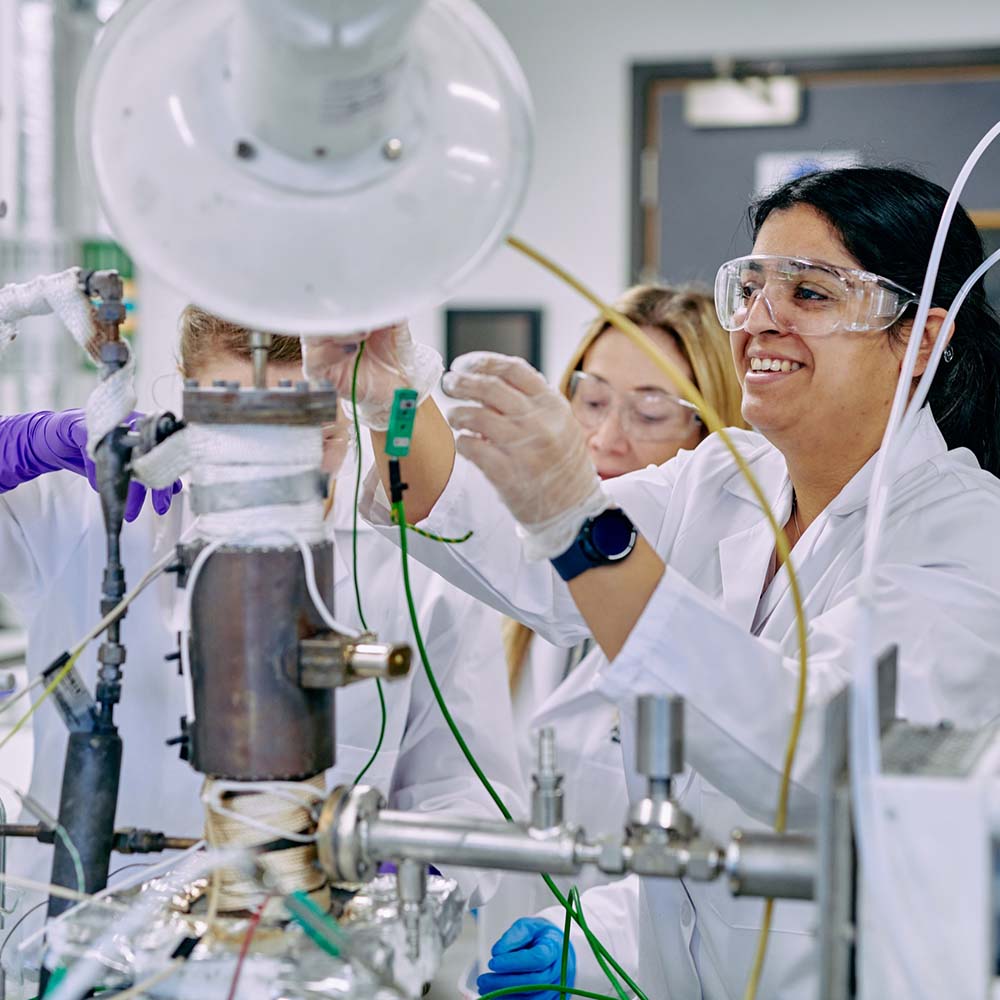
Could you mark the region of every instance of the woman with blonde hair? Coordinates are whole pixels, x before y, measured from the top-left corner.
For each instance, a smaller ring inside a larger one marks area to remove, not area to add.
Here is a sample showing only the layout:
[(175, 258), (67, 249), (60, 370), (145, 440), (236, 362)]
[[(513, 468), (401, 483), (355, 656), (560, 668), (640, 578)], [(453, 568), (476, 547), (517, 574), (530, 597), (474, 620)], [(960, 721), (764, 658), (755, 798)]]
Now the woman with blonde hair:
[[(587, 436), (587, 445), (599, 475), (606, 479), (671, 459), (678, 451), (695, 447), (705, 435), (705, 428), (661, 371), (620, 332), (599, 316), (590, 324), (570, 358), (558, 384)], [(740, 411), (741, 391), (732, 362), (728, 335), (718, 323), (712, 296), (699, 288), (640, 284), (625, 290), (614, 307), (651, 336), (689, 377), (728, 426), (746, 427)], [(523, 712), (524, 687), (534, 682), (535, 700), (540, 691), (553, 690), (552, 677), (542, 666), (529, 665), (535, 632), (512, 619), (504, 620), (504, 642), (512, 693), (518, 716)], [(632, 392), (632, 415), (626, 420), (612, 402), (619, 391)], [(524, 677), (532, 669), (546, 677)]]

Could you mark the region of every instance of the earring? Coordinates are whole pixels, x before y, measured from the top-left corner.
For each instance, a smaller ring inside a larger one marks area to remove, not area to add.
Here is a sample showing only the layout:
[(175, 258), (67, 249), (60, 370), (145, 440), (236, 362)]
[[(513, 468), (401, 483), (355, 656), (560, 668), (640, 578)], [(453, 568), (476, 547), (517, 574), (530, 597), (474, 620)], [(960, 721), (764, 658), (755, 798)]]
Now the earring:
[(952, 346), (948, 345), (943, 353), (943, 359), (945, 363), (949, 363), (953, 360), (954, 354)]

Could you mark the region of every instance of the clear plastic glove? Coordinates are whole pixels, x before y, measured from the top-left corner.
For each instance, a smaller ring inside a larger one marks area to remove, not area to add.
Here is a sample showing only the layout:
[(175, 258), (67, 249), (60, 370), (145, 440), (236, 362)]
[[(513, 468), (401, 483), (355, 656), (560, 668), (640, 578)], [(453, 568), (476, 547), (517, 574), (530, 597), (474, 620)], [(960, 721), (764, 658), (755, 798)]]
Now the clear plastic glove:
[(442, 382), (447, 395), (479, 405), (453, 407), (447, 416), (452, 427), (460, 433), (456, 443), (457, 451), (478, 466), (492, 483), (521, 527), (528, 559), (554, 558), (569, 549), (585, 520), (610, 506), (587, 451), (584, 436), (565, 398), (547, 384), (543, 376), (522, 359), (488, 352), (474, 352), (457, 358)]
[(344, 401), (345, 411), (349, 413), (354, 369), (359, 344), (363, 342), (365, 347), (358, 370), (356, 397), (360, 422), (375, 430), (387, 430), (395, 389), (402, 387), (414, 388), (418, 393), (418, 404), (429, 396), (439, 381), (443, 368), (440, 355), (429, 346), (414, 342), (405, 322), (358, 335), (354, 341), (326, 337), (303, 337), (303, 368), (306, 378), (313, 380), (325, 379), (331, 381)]
[[(492, 971), (479, 976), (476, 984), (481, 996), (495, 990), (543, 984), (559, 985), (564, 937), (563, 931), (550, 922), (540, 917), (519, 918), (492, 947), (489, 967)], [(509, 1000), (560, 1000), (562, 994), (555, 991), (527, 991), (522, 993), (508, 994)], [(566, 985), (572, 987), (575, 982), (576, 961), (573, 945), (569, 943)]]
[[(87, 478), (92, 488), (97, 490), (94, 464), (87, 454), (87, 431), (84, 410), (73, 409), (60, 412), (43, 411), (0, 418), (0, 494), (45, 473), (61, 470), (70, 471)], [(140, 482), (131, 481), (127, 497), (124, 520), (131, 522), (138, 518), (148, 490)], [(180, 481), (175, 481), (169, 488), (152, 490), (152, 505), (157, 514), (166, 514), (172, 499), (182, 488)], [(131, 428), (143, 415), (134, 411), (127, 422)]]

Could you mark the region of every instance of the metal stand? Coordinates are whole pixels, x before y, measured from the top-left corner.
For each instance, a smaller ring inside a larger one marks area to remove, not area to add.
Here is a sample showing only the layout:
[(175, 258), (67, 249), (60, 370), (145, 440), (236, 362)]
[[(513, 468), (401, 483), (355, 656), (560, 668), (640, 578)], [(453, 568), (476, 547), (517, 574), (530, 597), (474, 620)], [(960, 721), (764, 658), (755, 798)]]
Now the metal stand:
[[(97, 702), (85, 723), (70, 734), (65, 761), (58, 819), (78, 853), (81, 870), (61, 839), (54, 845), (51, 883), (94, 893), (106, 885), (113, 840), (123, 745), (112, 715), (121, 693), (121, 668), (125, 660), (118, 619), (108, 627), (106, 640), (100, 645)], [(119, 426), (98, 443), (95, 453), (96, 478), (105, 521), (107, 558), (102, 587), (101, 616), (113, 610), (125, 594), (124, 568), (121, 562), (120, 538), (129, 483), (128, 464), (131, 454), (126, 428)], [(91, 298), (99, 298), (97, 321), (103, 378), (111, 376), (128, 362), (128, 348), (119, 338), (119, 327), (125, 318), (122, 281), (116, 271), (98, 271), (84, 276), (82, 291)], [(51, 919), (72, 905), (70, 900), (49, 897), (48, 915)], [(83, 886), (77, 886), (82, 873)]]

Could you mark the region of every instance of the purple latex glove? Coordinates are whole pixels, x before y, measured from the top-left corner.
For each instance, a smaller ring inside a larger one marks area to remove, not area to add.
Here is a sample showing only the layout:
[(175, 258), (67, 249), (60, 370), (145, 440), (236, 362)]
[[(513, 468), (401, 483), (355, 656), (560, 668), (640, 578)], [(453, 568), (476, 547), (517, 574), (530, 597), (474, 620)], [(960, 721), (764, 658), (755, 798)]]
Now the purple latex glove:
[[(86, 477), (96, 492), (95, 465), (86, 453), (87, 435), (85, 413), (77, 408), (60, 412), (43, 411), (0, 418), (0, 493), (8, 491), (45, 473), (60, 470), (67, 470)], [(125, 520), (131, 522), (139, 515), (147, 492), (146, 487), (134, 480), (130, 485), (126, 503)], [(152, 505), (157, 514), (163, 515), (169, 509), (171, 500), (182, 488), (180, 481), (175, 481), (171, 488), (152, 490)], [(130, 427), (144, 415), (133, 411), (128, 422)]]

